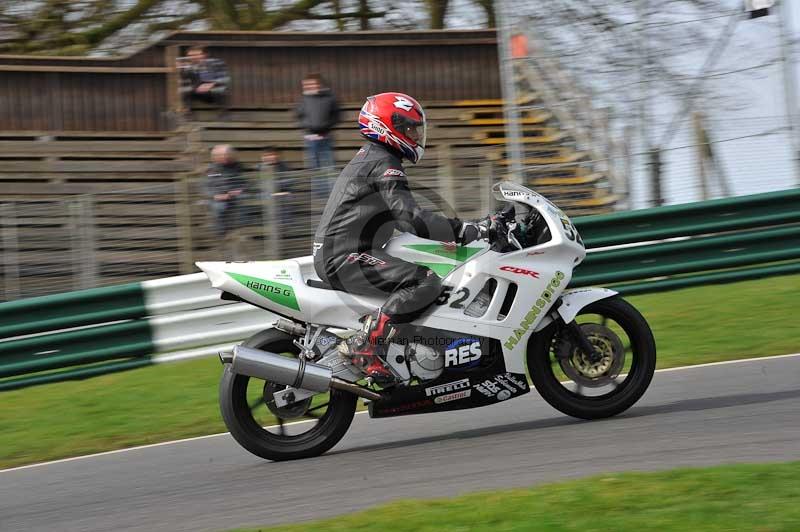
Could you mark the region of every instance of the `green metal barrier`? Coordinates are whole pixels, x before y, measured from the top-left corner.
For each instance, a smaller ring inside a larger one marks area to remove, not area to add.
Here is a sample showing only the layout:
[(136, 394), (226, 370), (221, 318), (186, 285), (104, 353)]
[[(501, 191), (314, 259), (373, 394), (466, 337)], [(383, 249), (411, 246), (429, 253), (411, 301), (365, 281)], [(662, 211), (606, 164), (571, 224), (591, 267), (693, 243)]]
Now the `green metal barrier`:
[(638, 283), (628, 283), (614, 286), (613, 289), (624, 295), (632, 295), (665, 291), (692, 287), (743, 281), (775, 276), (796, 274), (800, 273), (800, 262), (770, 266), (763, 266), (704, 274), (656, 280)]
[(762, 227), (800, 222), (800, 188), (791, 190), (662, 207), (616, 213), (609, 215), (598, 215), (581, 217), (574, 220), (587, 247), (593, 248), (638, 242)]
[(132, 320), (126, 322), (100, 326), (0, 342), (0, 378), (102, 361), (130, 356), (146, 355), (153, 352), (152, 334), (147, 320)]
[(711, 270), (747, 266), (800, 258), (800, 225), (712, 236), (599, 252), (588, 255), (585, 261), (576, 269), (574, 283), (582, 285), (603, 284), (662, 276), (699, 272), (707, 272)]
[[(800, 188), (787, 191), (605, 215), (576, 218), (575, 222), (590, 252), (576, 271), (570, 286), (607, 285), (625, 295), (637, 294), (780, 275), (800, 273)], [(181, 316), (188, 320), (187, 326), (199, 329), (196, 314), (181, 314), (189, 310), (215, 313), (214, 305), (222, 304), (202, 274), (172, 278), (0, 303), (0, 390), (71, 379), (79, 379), (151, 364), (150, 354), (160, 351), (152, 315), (170, 313), (168, 323)], [(189, 328), (174, 330), (166, 339), (187, 337)], [(613, 249), (596, 249), (620, 245), (629, 245)]]
[(131, 283), (121, 285), (70, 292), (13, 301), (0, 304), (0, 338), (5, 338), (121, 320), (139, 318), (145, 316), (145, 306), (143, 290), (140, 283)]
[[(570, 286), (608, 285), (624, 294), (646, 293), (714, 283), (731, 282), (768, 276), (796, 273), (800, 267), (800, 188), (791, 190), (596, 216), (579, 217), (574, 221), (590, 253), (577, 268)], [(593, 251), (598, 248), (623, 245), (629, 246)]]

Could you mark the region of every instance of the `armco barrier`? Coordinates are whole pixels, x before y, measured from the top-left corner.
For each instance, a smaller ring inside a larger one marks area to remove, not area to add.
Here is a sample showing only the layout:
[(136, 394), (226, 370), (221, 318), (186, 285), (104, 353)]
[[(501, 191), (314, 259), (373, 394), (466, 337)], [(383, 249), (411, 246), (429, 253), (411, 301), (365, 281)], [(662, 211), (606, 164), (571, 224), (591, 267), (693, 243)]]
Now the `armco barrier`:
[[(577, 268), (572, 282), (572, 286), (621, 283), (613, 288), (625, 294), (642, 293), (800, 272), (800, 188), (791, 190), (604, 215), (583, 217), (576, 220), (576, 224), (590, 252), (585, 261)], [(618, 249), (603, 249), (609, 246), (618, 246)]]
[[(169, 360), (212, 354), (268, 326), (275, 319), (273, 314), (246, 304), (221, 300), (219, 291), (212, 289), (205, 274), (200, 273), (106, 288), (101, 288), (40, 297), (0, 304), (0, 391), (36, 384), (89, 377), (159, 362), (158, 353), (170, 352)], [(35, 321), (27, 322), (20, 315), (34, 316)], [(29, 374), (60, 369), (56, 373)]]
[(587, 247), (592, 248), (680, 237), (785, 225), (800, 221), (800, 189), (789, 190), (662, 207), (621, 212), (608, 215), (585, 216), (575, 220)]
[(139, 318), (228, 303), (219, 300), (219, 292), (211, 289), (205, 274), (199, 273), (170, 278), (78, 291), (25, 299), (0, 304), (0, 339), (122, 320)]
[[(88, 377), (155, 363), (211, 354), (268, 326), (274, 315), (246, 304), (219, 300), (219, 292), (212, 289), (203, 273), (22, 300), (0, 304), (0, 391), (47, 382)], [(626, 295), (800, 272), (800, 188), (795, 190), (575, 219), (576, 224), (590, 251), (585, 261), (576, 269), (571, 286), (608, 285)]]

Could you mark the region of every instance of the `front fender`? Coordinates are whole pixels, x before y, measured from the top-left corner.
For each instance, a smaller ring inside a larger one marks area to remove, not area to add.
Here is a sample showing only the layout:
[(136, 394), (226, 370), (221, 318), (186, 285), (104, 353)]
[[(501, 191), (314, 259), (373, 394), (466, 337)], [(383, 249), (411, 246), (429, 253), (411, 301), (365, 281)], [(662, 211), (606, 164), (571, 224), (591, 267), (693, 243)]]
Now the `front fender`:
[(561, 294), (561, 304), (556, 310), (565, 323), (570, 323), (575, 317), (581, 309), (594, 302), (603, 299), (615, 296), (619, 293), (610, 289), (591, 287), (589, 288), (582, 288), (566, 290)]

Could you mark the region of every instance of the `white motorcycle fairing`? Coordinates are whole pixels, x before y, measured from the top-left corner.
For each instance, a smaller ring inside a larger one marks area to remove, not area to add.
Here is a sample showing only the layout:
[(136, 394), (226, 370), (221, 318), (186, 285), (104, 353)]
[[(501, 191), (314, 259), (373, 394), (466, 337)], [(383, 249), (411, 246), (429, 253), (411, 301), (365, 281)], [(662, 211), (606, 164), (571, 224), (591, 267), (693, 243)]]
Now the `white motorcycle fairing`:
[(561, 305), (556, 309), (559, 315), (566, 324), (574, 320), (580, 310), (594, 302), (611, 297), (618, 294), (616, 291), (605, 288), (592, 287), (588, 288), (568, 289), (561, 294)]
[[(484, 241), (450, 251), (441, 243), (406, 234), (395, 237), (384, 248), (390, 255), (429, 267), (444, 278), (445, 292), (432, 309), (412, 325), (500, 340), (506, 371), (524, 375), (527, 343), (529, 336), (552, 321), (550, 314), (553, 303), (561, 296), (562, 303), (556, 311), (566, 321), (571, 321), (583, 306), (600, 299), (613, 296), (615, 292), (604, 289), (580, 289), (563, 292), (572, 277), (572, 269), (585, 258), (585, 249), (574, 226), (565, 214), (541, 195), (514, 183), (502, 182), (492, 188), (499, 201), (513, 202), (518, 210), (537, 209), (547, 223), (551, 237), (549, 241), (535, 246), (504, 253), (490, 250)], [(214, 287), (260, 307), (301, 322), (351, 330), (360, 328), (359, 318), (382, 306), (383, 299), (310, 286), (308, 280), (318, 280), (311, 256), (281, 261), (249, 262), (197, 262), (198, 266), (208, 275)], [(480, 306), (480, 316), (466, 314), (477, 296), (488, 287), (494, 285), (488, 305)]]

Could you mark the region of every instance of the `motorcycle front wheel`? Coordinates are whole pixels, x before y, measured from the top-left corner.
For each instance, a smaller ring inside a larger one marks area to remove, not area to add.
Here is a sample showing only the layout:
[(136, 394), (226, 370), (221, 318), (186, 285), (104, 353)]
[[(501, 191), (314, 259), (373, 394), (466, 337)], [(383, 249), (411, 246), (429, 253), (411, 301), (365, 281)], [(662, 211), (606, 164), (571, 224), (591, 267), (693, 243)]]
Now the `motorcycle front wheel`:
[[(219, 401), (223, 420), (236, 441), (248, 451), (262, 458), (279, 461), (313, 457), (324, 453), (338, 443), (347, 431), (352, 421), (357, 405), (357, 397), (347, 392), (332, 390), (284, 407), (276, 407), (272, 394), (285, 386), (231, 372), (231, 365), (226, 363), (220, 384)], [(244, 342), (243, 346), (296, 357), (299, 352), (289, 335), (273, 328), (258, 333)]]
[(643, 316), (630, 304), (618, 296), (595, 302), (582, 309), (575, 319), (601, 358), (593, 360), (584, 354), (562, 323), (553, 323), (532, 337), (528, 345), (527, 360), (529, 374), (538, 392), (553, 407), (565, 414), (582, 419), (596, 419), (614, 416), (626, 410), (638, 401), (647, 389), (654, 374), (656, 362), (656, 345), (650, 328)]

